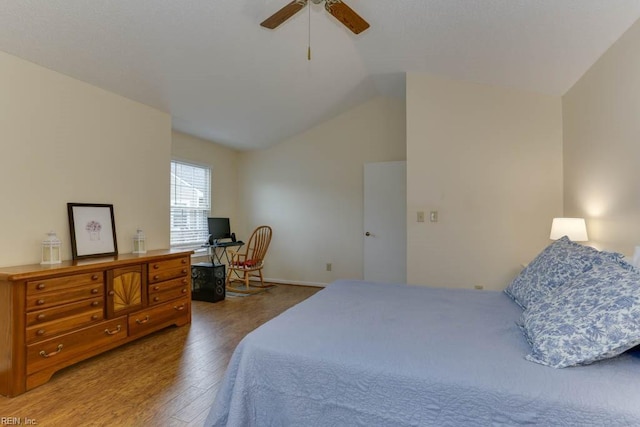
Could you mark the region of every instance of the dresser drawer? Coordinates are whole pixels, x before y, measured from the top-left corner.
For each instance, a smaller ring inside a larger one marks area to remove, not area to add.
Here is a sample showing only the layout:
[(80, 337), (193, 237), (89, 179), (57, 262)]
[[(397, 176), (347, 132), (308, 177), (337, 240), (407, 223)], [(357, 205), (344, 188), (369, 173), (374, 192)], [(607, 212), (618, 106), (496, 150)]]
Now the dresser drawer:
[(26, 370), (28, 375), (44, 369), (54, 367), (62, 362), (84, 354), (100, 347), (119, 341), (124, 341), (127, 337), (127, 321), (126, 316), (59, 336), (51, 339), (27, 346), (27, 365)]
[(169, 325), (173, 323), (186, 323), (185, 320), (190, 318), (190, 298), (182, 298), (135, 313), (129, 315), (128, 319), (129, 335), (134, 336)]
[(46, 292), (57, 291), (84, 285), (95, 284), (102, 284), (104, 281), (104, 276), (103, 272), (90, 273), (78, 274), (60, 277), (27, 282), (27, 295), (38, 295)]
[(149, 305), (155, 305), (159, 304), (188, 295), (189, 290), (189, 286), (184, 286), (182, 287), (176, 287), (160, 292), (150, 293), (149, 298)]
[(27, 327), (53, 321), (98, 309), (102, 310), (104, 305), (104, 300), (102, 296), (98, 297), (62, 305), (47, 309), (27, 313)]
[(28, 344), (45, 339), (86, 326), (104, 319), (104, 311), (101, 306), (100, 308), (66, 317), (41, 324), (32, 326), (26, 329), (26, 339)]
[(149, 283), (151, 284), (159, 282), (176, 278), (183, 277), (187, 276), (189, 272), (189, 266), (183, 266), (185, 267), (180, 267), (153, 272), (149, 271)]
[(186, 276), (187, 277), (183, 277), (153, 284), (148, 287), (150, 296), (155, 293), (159, 292), (163, 292), (173, 288), (179, 288), (186, 287), (190, 286), (190, 277)]
[(154, 283), (187, 275), (189, 271), (190, 261), (189, 257), (183, 257), (170, 260), (151, 263), (148, 266), (148, 283)]
[(89, 284), (67, 289), (61, 292), (52, 292), (28, 295), (26, 301), (26, 307), (27, 311), (38, 310), (55, 306), (85, 299), (92, 298), (104, 295), (104, 286), (102, 282), (98, 284)]

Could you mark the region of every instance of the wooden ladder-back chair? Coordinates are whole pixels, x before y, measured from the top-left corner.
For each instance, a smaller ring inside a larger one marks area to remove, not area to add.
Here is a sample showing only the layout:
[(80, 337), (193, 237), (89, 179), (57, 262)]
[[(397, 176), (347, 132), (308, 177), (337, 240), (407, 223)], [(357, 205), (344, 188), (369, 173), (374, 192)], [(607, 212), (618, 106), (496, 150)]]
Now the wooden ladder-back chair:
[[(261, 290), (251, 290), (249, 283), (250, 277), (259, 277), (260, 284), (253, 284), (252, 287), (263, 288), (273, 287), (275, 285), (269, 284), (265, 285), (263, 280), (262, 269), (264, 265), (264, 259), (272, 237), (272, 231), (271, 227), (262, 225), (256, 228), (253, 232), (245, 247), (244, 254), (239, 251), (231, 253), (231, 260), (227, 268), (226, 288), (232, 292), (249, 293), (258, 292)], [(233, 287), (229, 284), (233, 281), (240, 281), (244, 282), (244, 288)]]

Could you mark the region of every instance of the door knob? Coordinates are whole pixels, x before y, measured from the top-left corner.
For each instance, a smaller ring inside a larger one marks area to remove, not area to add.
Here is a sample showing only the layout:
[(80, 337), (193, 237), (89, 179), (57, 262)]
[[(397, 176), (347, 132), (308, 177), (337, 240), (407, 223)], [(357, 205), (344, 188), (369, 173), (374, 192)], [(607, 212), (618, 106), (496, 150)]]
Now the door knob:
[(366, 233), (365, 231), (365, 236), (369, 237), (370, 235), (371, 237), (371, 233), (367, 231)]

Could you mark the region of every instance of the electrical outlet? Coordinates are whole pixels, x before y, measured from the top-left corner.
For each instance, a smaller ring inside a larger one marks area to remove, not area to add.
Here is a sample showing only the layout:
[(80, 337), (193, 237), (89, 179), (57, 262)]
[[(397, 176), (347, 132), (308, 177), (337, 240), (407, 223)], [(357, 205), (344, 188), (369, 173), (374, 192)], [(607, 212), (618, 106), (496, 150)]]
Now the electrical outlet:
[(424, 222), (425, 220), (425, 216), (424, 211), (418, 211), (417, 214), (417, 222)]
[(438, 211), (431, 211), (430, 214), (430, 222), (438, 222)]
[(332, 263), (326, 263), (326, 271), (332, 271)]

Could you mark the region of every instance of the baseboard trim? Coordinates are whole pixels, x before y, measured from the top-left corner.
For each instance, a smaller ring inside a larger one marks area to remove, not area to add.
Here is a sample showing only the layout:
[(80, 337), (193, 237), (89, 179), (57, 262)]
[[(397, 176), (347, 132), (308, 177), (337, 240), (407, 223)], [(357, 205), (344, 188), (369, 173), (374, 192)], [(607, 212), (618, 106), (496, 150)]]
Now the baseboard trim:
[(266, 278), (265, 276), (264, 281), (266, 282), (293, 285), (307, 286), (316, 287), (326, 287), (329, 283), (297, 281), (284, 279), (270, 278)]

